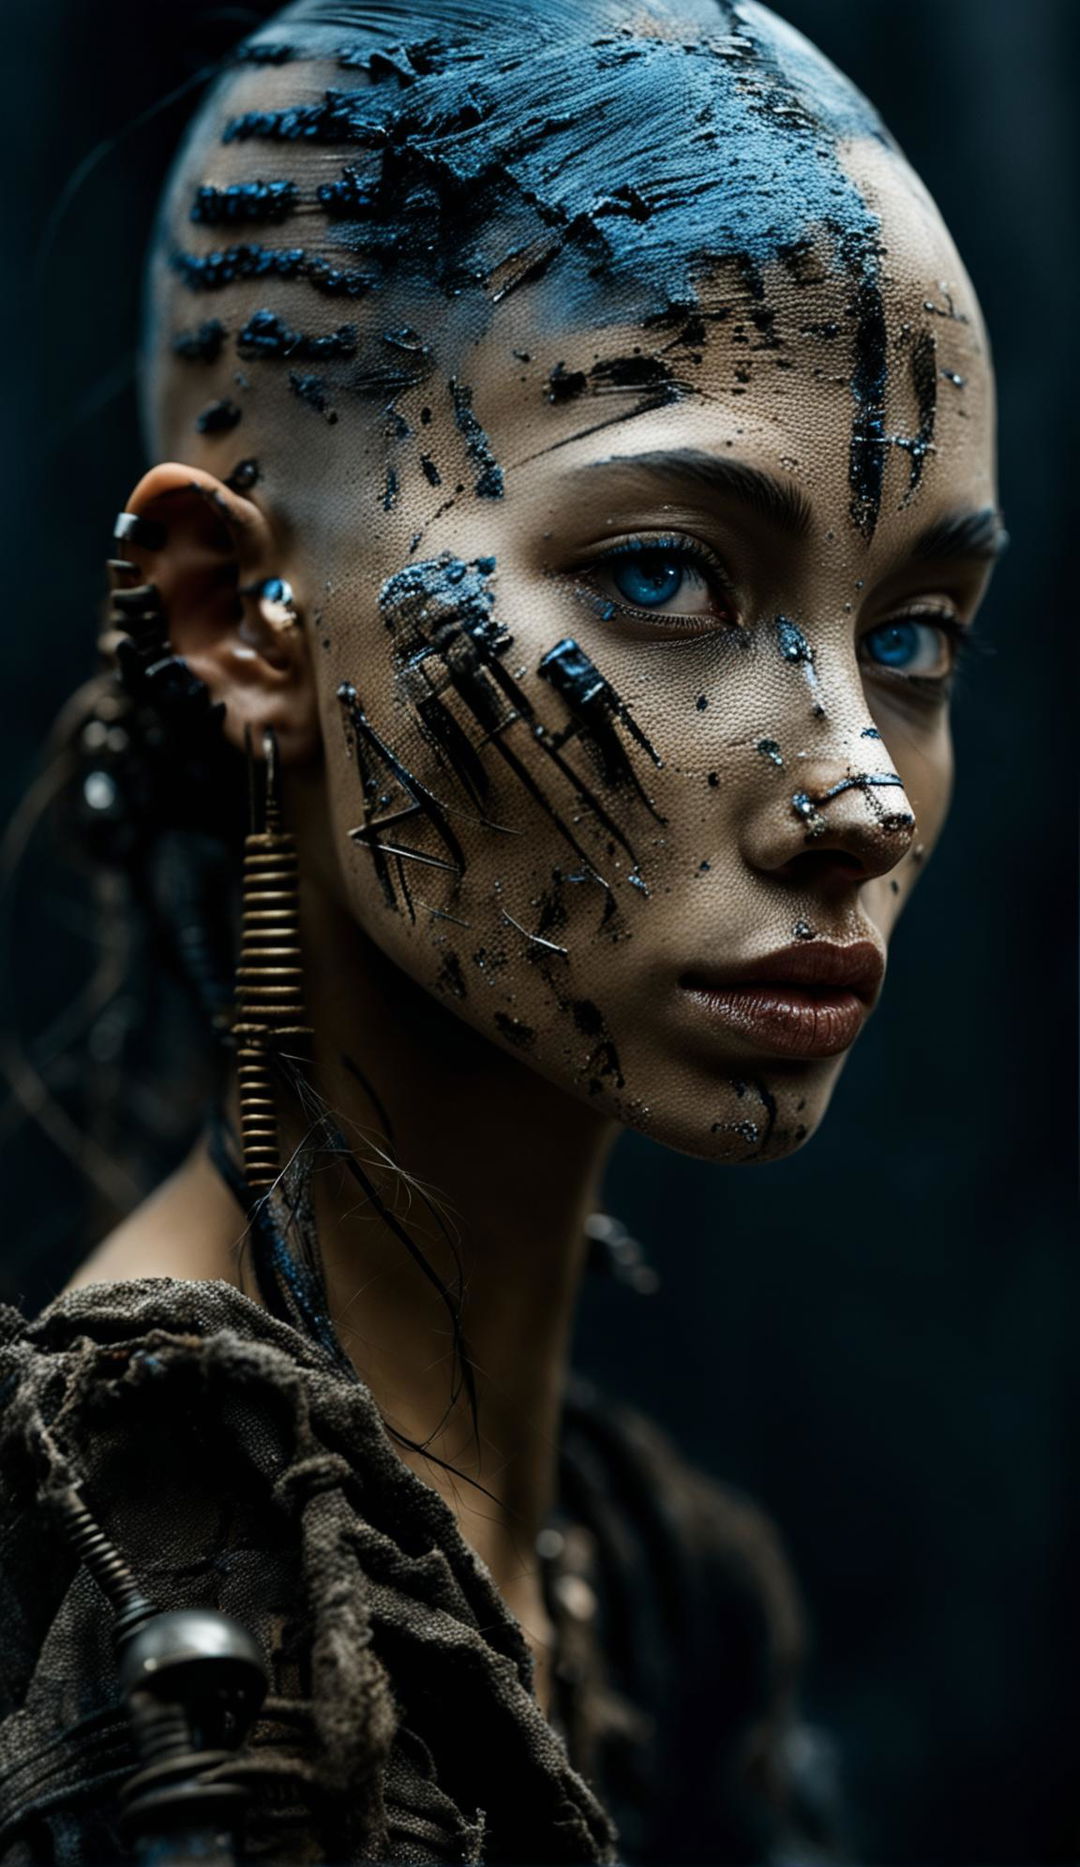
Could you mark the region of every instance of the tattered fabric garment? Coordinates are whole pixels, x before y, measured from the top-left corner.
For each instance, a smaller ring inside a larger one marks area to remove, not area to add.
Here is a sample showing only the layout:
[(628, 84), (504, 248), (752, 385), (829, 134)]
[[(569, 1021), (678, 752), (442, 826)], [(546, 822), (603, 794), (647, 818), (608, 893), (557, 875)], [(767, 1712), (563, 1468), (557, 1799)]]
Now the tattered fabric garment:
[(136, 1766), (117, 1684), (109, 1608), (49, 1512), (49, 1483), (79, 1479), (88, 1504), (157, 1607), (213, 1606), (254, 1632), (270, 1663), (271, 1691), (250, 1739), (227, 1772), (252, 1790), (247, 1856), (282, 1862), (603, 1862), (615, 1859), (617, 1817), (620, 1860), (665, 1863), (769, 1859), (792, 1834), (783, 1744), (799, 1630), (786, 1569), (760, 1514), (686, 1468), (659, 1433), (576, 1389), (567, 1402), (562, 1463), (564, 1519), (595, 1552), (601, 1617), (591, 1649), (579, 1639), (569, 1670), (578, 1680), (561, 1707), (571, 1755), (535, 1700), (527, 1643), (442, 1499), (398, 1458), (368, 1390), (320, 1347), (225, 1284), (154, 1279), (83, 1288), (57, 1301), (34, 1322), (0, 1309), (0, 1861), (97, 1864), (124, 1857), (116, 1825), (117, 1792)]
[(258, 1636), (271, 1663), (271, 1694), (235, 1775), (255, 1788), (249, 1853), (281, 1861), (607, 1861), (614, 1857), (611, 1825), (545, 1718), (532, 1691), (532, 1659), (522, 1635), (444, 1504), (395, 1454), (367, 1388), (343, 1379), (321, 1352), (227, 1285), (162, 1279), (86, 1288), (61, 1299), (32, 1324), (4, 1310), (0, 1378), (8, 1398), (0, 1441), (3, 1648), (0, 1741), (0, 1857), (6, 1861), (104, 1861), (122, 1854), (110, 1810), (116, 1787), (135, 1766), (117, 1689), (108, 1609), (36, 1498), (47, 1473), (44, 1428), (84, 1486), (86, 1499), (155, 1605), (209, 1605), (236, 1617)]

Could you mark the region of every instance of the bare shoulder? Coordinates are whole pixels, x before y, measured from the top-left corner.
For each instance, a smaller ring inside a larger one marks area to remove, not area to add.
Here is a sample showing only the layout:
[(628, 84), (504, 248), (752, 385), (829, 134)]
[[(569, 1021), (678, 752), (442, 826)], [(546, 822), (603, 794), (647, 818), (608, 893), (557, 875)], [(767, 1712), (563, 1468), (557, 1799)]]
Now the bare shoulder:
[(130, 1281), (147, 1277), (169, 1277), (187, 1280), (231, 1282), (244, 1289), (240, 1265), (240, 1245), (246, 1228), (242, 1211), (210, 1160), (205, 1142), (201, 1139), (181, 1166), (92, 1250), (65, 1286), (65, 1293), (94, 1284)]

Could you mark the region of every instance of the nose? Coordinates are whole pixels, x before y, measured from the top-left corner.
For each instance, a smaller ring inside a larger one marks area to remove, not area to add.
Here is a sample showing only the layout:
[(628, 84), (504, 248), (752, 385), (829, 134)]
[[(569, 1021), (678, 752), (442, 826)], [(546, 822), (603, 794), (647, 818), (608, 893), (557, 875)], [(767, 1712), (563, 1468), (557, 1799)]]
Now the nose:
[(750, 866), (772, 878), (807, 885), (832, 881), (854, 886), (890, 871), (910, 851), (916, 831), (916, 820), (901, 779), (885, 757), (863, 766), (837, 756), (819, 755), (796, 770), (777, 771), (777, 783), (743, 821), (743, 853)]

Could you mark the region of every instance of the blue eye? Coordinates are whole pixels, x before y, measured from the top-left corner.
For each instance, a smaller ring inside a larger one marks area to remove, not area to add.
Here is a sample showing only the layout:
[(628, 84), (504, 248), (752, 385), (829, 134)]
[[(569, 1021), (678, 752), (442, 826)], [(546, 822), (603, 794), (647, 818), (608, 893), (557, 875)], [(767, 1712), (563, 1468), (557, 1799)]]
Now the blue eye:
[(867, 633), (862, 639), (862, 647), (865, 654), (880, 666), (907, 674), (932, 679), (941, 678), (948, 674), (952, 661), (950, 638), (945, 626), (906, 618), (883, 624)]
[(671, 551), (648, 550), (629, 553), (610, 559), (610, 573), (617, 590), (629, 603), (642, 608), (657, 607), (672, 601), (680, 594), (687, 577), (687, 565)]

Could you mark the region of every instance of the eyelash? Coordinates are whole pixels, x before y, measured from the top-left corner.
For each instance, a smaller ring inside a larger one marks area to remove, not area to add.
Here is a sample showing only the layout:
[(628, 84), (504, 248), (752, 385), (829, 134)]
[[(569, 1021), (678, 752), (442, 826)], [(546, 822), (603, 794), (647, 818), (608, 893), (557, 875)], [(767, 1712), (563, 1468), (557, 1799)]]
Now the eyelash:
[[(678, 535), (647, 534), (625, 539), (582, 565), (576, 574), (581, 581), (606, 564), (616, 563), (636, 553), (668, 553), (694, 569), (705, 584), (723, 598), (733, 612), (726, 617), (692, 617), (646, 609), (594, 590), (591, 594), (603, 597), (605, 619), (618, 612), (647, 621), (660, 630), (680, 628), (683, 634), (699, 635), (716, 633), (722, 629), (743, 629), (737, 617), (735, 588), (721, 560), (701, 542)], [(953, 652), (950, 669), (942, 676), (909, 675), (878, 665), (874, 672), (927, 697), (941, 697), (953, 684), (961, 659), (972, 646), (970, 630), (952, 610), (936, 606), (916, 606), (885, 617), (873, 625), (876, 629), (909, 621), (934, 625), (947, 637)]]
[(590, 572), (625, 559), (637, 552), (652, 554), (668, 553), (684, 562), (699, 574), (711, 591), (716, 592), (729, 604), (733, 613), (725, 618), (681, 616), (676, 612), (666, 614), (633, 605), (625, 600), (607, 596), (602, 598), (609, 607), (608, 614), (619, 612), (650, 622), (660, 628), (680, 626), (683, 632), (695, 635), (714, 633), (721, 629), (741, 629), (735, 613), (736, 603), (734, 587), (722, 562), (710, 549), (698, 541), (677, 535), (644, 534), (626, 539), (588, 560), (575, 574), (584, 583)]

